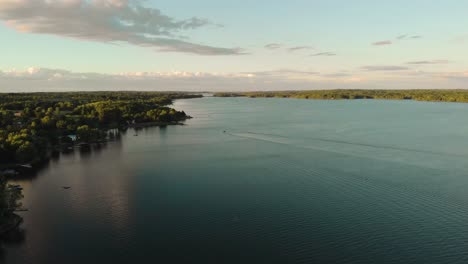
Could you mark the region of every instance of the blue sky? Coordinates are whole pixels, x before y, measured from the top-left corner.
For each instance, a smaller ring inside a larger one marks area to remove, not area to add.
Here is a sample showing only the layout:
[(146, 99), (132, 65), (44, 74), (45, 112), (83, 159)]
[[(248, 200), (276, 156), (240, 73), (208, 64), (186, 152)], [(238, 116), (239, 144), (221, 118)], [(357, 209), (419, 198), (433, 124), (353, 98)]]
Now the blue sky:
[(187, 1), (65, 0), (5, 0), (0, 2), (0, 90), (57, 89), (113, 89), (116, 79), (121, 81), (116, 89), (255, 90), (355, 88), (468, 88), (468, 30), (467, 1), (401, 1), (381, 1), (361, 0), (351, 1), (325, 0), (305, 1), (301, 0), (279, 1), (219, 1), (209, 0)]

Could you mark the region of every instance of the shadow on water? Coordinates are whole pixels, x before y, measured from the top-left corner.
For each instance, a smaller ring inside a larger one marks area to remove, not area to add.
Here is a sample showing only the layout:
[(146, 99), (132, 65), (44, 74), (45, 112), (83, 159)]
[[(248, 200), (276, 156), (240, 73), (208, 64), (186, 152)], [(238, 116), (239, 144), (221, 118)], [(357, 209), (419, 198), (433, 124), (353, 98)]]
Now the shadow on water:
[(50, 160), (55, 162), (59, 161), (60, 157), (60, 151), (53, 151), (51, 154)]
[(91, 145), (87, 144), (80, 146), (79, 149), (80, 158), (84, 159), (88, 159), (91, 155), (92, 154), (92, 150)]
[(102, 152), (106, 146), (106, 143), (99, 143), (92, 146), (92, 152), (98, 154)]
[(17, 247), (21, 245), (25, 242), (26, 235), (26, 231), (20, 227), (18, 227), (0, 236), (0, 263), (4, 263), (6, 257), (7, 251), (5, 247), (13, 248), (11, 247)]
[[(119, 134), (108, 142), (104, 142), (95, 144), (85, 144), (77, 146), (69, 146), (51, 153), (50, 157), (39, 163), (34, 164), (33, 168), (24, 166), (17, 166), (16, 170), (18, 174), (9, 176), (7, 180), (17, 183), (33, 181), (41, 175), (41, 172), (46, 171), (58, 163), (66, 159), (74, 158), (74, 156), (78, 156), (82, 159), (88, 159), (96, 154), (102, 154), (105, 149), (111, 145), (113, 148), (122, 149), (122, 136)], [(26, 239), (26, 230), (21, 227), (21, 223), (15, 228), (7, 232), (0, 235), (0, 263), (4, 263), (8, 259), (8, 255), (10, 250), (18, 247), (22, 247)], [(24, 217), (28, 217), (26, 214)]]
[(8, 176), (8, 180), (20, 181), (23, 180), (33, 180), (37, 178), (40, 172), (50, 167), (51, 162), (58, 162), (59, 159), (49, 159), (36, 164), (33, 168), (19, 168), (15, 169), (19, 172), (17, 175)]
[(168, 137), (167, 132), (167, 126), (161, 126), (159, 127), (160, 133), (159, 131), (160, 138), (165, 139)]
[(88, 159), (94, 154), (92, 153), (98, 154), (107, 148), (109, 143), (111, 143), (116, 146), (120, 149), (122, 146), (121, 138), (120, 134), (111, 141), (102, 143), (90, 144), (86, 144), (80, 145), (76, 147), (68, 147), (64, 148), (59, 151), (52, 151), (50, 158), (43, 161), (35, 164), (33, 168), (24, 168), (20, 167), (15, 169), (19, 172), (17, 175), (9, 176), (8, 179), (16, 181), (27, 180), (33, 180), (37, 178), (41, 171), (45, 170), (50, 168), (51, 164), (56, 164), (60, 162), (62, 158), (69, 158), (79, 154), (80, 158), (84, 159)]

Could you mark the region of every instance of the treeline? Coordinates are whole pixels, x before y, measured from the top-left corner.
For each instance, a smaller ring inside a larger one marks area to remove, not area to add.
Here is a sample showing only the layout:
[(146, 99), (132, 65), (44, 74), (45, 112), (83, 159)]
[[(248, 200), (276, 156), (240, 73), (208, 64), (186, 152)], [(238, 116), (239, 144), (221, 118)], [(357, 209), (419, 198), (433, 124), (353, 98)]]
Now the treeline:
[[(169, 124), (185, 120), (188, 116), (182, 111), (178, 111), (166, 106), (172, 103), (174, 99), (202, 97), (198, 95), (179, 93), (138, 92), (78, 92), (74, 93), (36, 93), (14, 94), (0, 94), (0, 164), (29, 163), (35, 163), (48, 158), (50, 150), (60, 146), (78, 143), (92, 143), (106, 140), (109, 135), (108, 129), (123, 128), (136, 124), (149, 122)], [(77, 139), (73, 142), (72, 137)]]
[(315, 90), (311, 91), (287, 91), (251, 92), (229, 93), (217, 93), (213, 96), (222, 97), (247, 97), (254, 98), (258, 97), (273, 98), (286, 98), (309, 99), (336, 100), (361, 99), (401, 100), (433, 101), (438, 102), (468, 102), (468, 90)]

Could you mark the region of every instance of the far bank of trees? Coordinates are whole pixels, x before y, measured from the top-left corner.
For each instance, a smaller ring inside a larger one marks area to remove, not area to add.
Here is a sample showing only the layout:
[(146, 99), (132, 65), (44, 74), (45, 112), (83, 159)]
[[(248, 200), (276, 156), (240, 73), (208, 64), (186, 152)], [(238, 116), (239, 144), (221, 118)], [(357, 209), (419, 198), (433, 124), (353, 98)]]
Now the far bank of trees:
[(468, 90), (314, 90), (310, 91), (287, 91), (255, 92), (233, 93), (216, 93), (215, 96), (222, 97), (249, 97), (253, 98), (258, 97), (273, 98), (271, 97), (280, 98), (314, 99), (333, 100), (371, 99), (392, 100), (411, 100), (424, 101), (447, 102), (468, 102)]

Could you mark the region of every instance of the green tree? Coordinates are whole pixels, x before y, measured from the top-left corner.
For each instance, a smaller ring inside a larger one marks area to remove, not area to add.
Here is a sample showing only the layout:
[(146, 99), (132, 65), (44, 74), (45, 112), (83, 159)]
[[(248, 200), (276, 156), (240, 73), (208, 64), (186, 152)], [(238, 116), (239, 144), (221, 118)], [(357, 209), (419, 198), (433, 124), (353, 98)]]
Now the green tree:
[(19, 201), (23, 198), (21, 190), (10, 185), (8, 185), (6, 180), (4, 176), (0, 176), (0, 223), (5, 221), (10, 215), (14, 213), (14, 211), (23, 205)]

